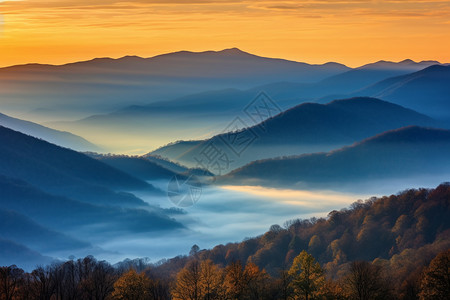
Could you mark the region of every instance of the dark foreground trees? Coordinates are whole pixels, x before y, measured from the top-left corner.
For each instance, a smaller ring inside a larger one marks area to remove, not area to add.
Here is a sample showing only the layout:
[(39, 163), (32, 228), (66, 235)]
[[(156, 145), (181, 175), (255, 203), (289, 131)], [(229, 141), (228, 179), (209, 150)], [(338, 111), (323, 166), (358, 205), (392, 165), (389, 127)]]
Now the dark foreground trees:
[(365, 261), (356, 261), (351, 263), (348, 274), (344, 280), (348, 294), (350, 299), (360, 300), (381, 299), (379, 300), (392, 298), (390, 292), (389, 283), (382, 273), (382, 268)]
[(167, 299), (184, 300), (261, 300), (278, 299), (282, 300), (309, 299), (375, 300), (380, 299), (419, 299), (423, 300), (434, 299), (439, 300), (449, 299), (450, 291), (450, 249), (437, 255), (423, 270), (413, 276), (418, 282), (412, 292), (404, 294), (400, 288), (392, 285), (396, 275), (378, 264), (365, 261), (356, 261), (349, 264), (346, 272), (336, 280), (329, 279), (320, 265), (311, 254), (303, 251), (295, 257), (289, 270), (280, 270), (278, 277), (273, 277), (250, 261), (244, 265), (238, 260), (226, 266), (215, 264), (210, 260), (200, 260), (194, 256), (179, 260), (185, 264), (180, 270), (167, 274), (156, 274), (154, 266), (129, 264), (130, 269), (115, 268), (103, 261), (98, 261), (91, 257), (44, 267), (39, 267), (29, 274), (14, 266), (0, 268), (0, 300), (15, 300), (22, 299), (39, 300), (64, 299), (75, 300), (79, 299), (98, 300), (163, 300)]

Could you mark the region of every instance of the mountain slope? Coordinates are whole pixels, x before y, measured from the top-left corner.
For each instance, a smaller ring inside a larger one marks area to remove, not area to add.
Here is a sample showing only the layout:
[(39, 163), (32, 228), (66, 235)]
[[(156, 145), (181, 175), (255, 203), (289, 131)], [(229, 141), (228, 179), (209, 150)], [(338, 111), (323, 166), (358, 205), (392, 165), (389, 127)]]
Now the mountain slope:
[(318, 153), (256, 161), (229, 173), (218, 181), (222, 183), (243, 184), (248, 183), (275, 186), (294, 186), (304, 188), (314, 188), (341, 189), (348, 185), (355, 186), (360, 183), (368, 183), (383, 180), (387, 182), (397, 179), (408, 180), (412, 178), (426, 176), (450, 176), (450, 131), (446, 130), (426, 128), (412, 126), (386, 132), (350, 146), (326, 153)]
[(64, 147), (79, 151), (98, 151), (99, 149), (97, 146), (80, 137), (70, 133), (52, 129), (38, 124), (27, 121), (22, 120), (5, 115), (0, 113), (0, 126), (12, 129), (37, 138), (42, 139), (54, 144)]
[(17, 265), (22, 268), (26, 270), (32, 270), (38, 265), (50, 264), (53, 260), (51, 257), (44, 256), (37, 252), (23, 245), (8, 240), (4, 240), (0, 239), (0, 266), (6, 266)]
[[(436, 61), (429, 61), (415, 62), (411, 60), (405, 60), (397, 63), (386, 61), (380, 61), (362, 66), (328, 78), (316, 84), (326, 90), (328, 95), (321, 94), (317, 94), (316, 97), (324, 97), (329, 100), (334, 95), (345, 95), (376, 83), (380, 81), (391, 77), (404, 75), (419, 71), (433, 65), (439, 65), (440, 63)], [(370, 96), (372, 95), (361, 94), (361, 96)]]
[(183, 227), (180, 223), (168, 217), (164, 210), (153, 206), (149, 206), (137, 209), (131, 208), (122, 208), (115, 206), (95, 205), (59, 196), (52, 195), (41, 190), (23, 181), (2, 176), (0, 176), (0, 186), (2, 193), (0, 200), (0, 208), (5, 210), (16, 211), (51, 229), (56, 228), (62, 232), (69, 231), (79, 233), (85, 231), (86, 236), (80, 235), (85, 240), (97, 235), (110, 234), (121, 232), (131, 233), (160, 231), (178, 229)]
[[(211, 143), (234, 159), (233, 168), (239, 167), (253, 160), (288, 155), (325, 151), (349, 144), (385, 131), (411, 125), (430, 126), (436, 126), (438, 123), (432, 119), (416, 112), (388, 102), (372, 98), (354, 98), (334, 101), (325, 105), (312, 103), (301, 104), (259, 124), (235, 133), (225, 133), (204, 141), (190, 142), (180, 142), (157, 149), (151, 154), (160, 155), (190, 166), (195, 166), (196, 159), (202, 158), (202, 151)], [(238, 157), (229, 150), (231, 144), (239, 138), (254, 139)]]
[(40, 252), (52, 251), (69, 250), (73, 251), (82, 248), (90, 247), (89, 243), (83, 242), (70, 237), (61, 233), (44, 227), (27, 217), (14, 211), (3, 210), (1, 205), (0, 208), (0, 239), (9, 240), (25, 245)]
[(98, 160), (117, 169), (118, 169), (143, 180), (168, 179), (172, 177), (177, 174), (154, 162), (148, 160), (142, 157), (134, 157), (116, 156), (110, 157), (104, 156), (106, 157), (99, 157)]
[(373, 85), (355, 93), (355, 95), (363, 95), (376, 97), (416, 110), (437, 118), (450, 120), (450, 66), (441, 66), (435, 65), (414, 73), (402, 76), (387, 79)]
[(62, 148), (49, 143), (0, 126), (0, 138), (2, 142), (0, 146), (0, 175), (22, 179), (53, 193), (67, 196), (90, 202), (115, 204), (120, 205), (144, 205), (143, 201), (129, 194), (116, 192), (141, 189), (154, 190), (152, 186), (129, 175), (82, 154), (69, 149)]

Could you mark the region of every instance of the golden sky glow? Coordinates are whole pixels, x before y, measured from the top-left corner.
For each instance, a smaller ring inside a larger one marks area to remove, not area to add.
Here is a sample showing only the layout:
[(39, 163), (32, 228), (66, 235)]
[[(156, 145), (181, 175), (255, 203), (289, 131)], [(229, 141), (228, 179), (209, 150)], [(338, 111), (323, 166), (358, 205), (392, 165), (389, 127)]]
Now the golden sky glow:
[(245, 51), (264, 56), (285, 58), (313, 63), (336, 61), (355, 66), (382, 59), (397, 61), (409, 58), (416, 60), (434, 59), (444, 62), (450, 62), (450, 1), (428, 0), (405, 1), (313, 0), (300, 1), (212, 0), (148, 0), (126, 1), (104, 0), (24, 0), (20, 1), (0, 1), (0, 61), (0, 66), (31, 62), (50, 63), (56, 64), (105, 56), (116, 57), (127, 55), (137, 55), (145, 57), (181, 50), (202, 51), (238, 47)]

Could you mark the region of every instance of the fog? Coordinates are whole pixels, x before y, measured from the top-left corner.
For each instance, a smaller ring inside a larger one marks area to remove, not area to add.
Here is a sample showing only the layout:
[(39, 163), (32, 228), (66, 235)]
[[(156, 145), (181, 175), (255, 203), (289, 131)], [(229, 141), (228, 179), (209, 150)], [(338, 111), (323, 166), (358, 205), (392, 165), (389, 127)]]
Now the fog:
[[(330, 211), (345, 208), (355, 201), (376, 196), (395, 194), (405, 189), (422, 187), (429, 188), (435, 187), (450, 177), (434, 176), (427, 176), (420, 178), (383, 181), (371, 181), (363, 186), (354, 186), (350, 192), (342, 192), (319, 190), (298, 190), (252, 186), (225, 186), (203, 185), (200, 199), (192, 206), (174, 210), (175, 206), (165, 194), (159, 196), (143, 193), (134, 193), (149, 204), (148, 211), (168, 213), (170, 217), (183, 224), (184, 228), (167, 228), (167, 230), (152, 230), (147, 223), (152, 224), (155, 215), (149, 214), (149, 220), (142, 219), (142, 214), (134, 214), (132, 218), (116, 220), (117, 216), (111, 215), (112, 220), (104, 219), (86, 226), (62, 227), (56, 229), (77, 240), (90, 243), (87, 248), (55, 247), (51, 246), (40, 250), (40, 254), (62, 260), (66, 260), (72, 255), (78, 258), (93, 254), (98, 259), (114, 263), (127, 259), (148, 257), (152, 263), (162, 259), (188, 254), (192, 245), (196, 244), (202, 249), (210, 249), (217, 245), (240, 241), (263, 234), (274, 224), (283, 225), (285, 221), (298, 218), (305, 219), (313, 217), (326, 217)], [(148, 181), (162, 191), (168, 190), (168, 180)]]
[[(113, 232), (100, 236), (83, 234), (87, 240), (97, 246), (87, 251), (100, 259), (105, 259), (113, 263), (128, 258), (147, 257), (154, 262), (164, 258), (168, 258), (188, 253), (192, 245), (197, 244), (203, 249), (211, 248), (219, 244), (225, 244), (229, 242), (238, 242), (248, 237), (254, 237), (266, 232), (273, 223), (281, 225), (288, 220), (298, 218), (324, 217), (332, 210), (346, 207), (358, 199), (367, 199), (369, 195), (344, 194), (326, 191), (314, 192), (273, 189), (260, 187), (214, 186), (203, 186), (201, 197), (195, 205), (183, 209), (185, 213), (172, 216), (188, 228), (168, 232), (134, 234), (117, 232)], [(157, 205), (163, 208), (175, 207), (168, 197), (156, 197), (143, 194), (136, 194), (152, 205)], [(167, 181), (150, 182), (162, 189), (167, 189)], [(85, 253), (71, 253), (78, 257)]]

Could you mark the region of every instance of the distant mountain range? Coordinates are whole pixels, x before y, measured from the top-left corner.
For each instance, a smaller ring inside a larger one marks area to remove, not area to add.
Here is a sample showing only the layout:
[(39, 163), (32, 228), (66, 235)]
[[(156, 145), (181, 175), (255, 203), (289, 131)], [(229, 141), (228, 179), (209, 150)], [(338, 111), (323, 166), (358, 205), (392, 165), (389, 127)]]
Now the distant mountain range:
[(49, 120), (58, 118), (63, 119), (70, 117), (109, 111), (133, 104), (143, 104), (170, 99), (207, 90), (229, 88), (247, 88), (276, 81), (292, 80), (302, 82), (314, 82), (350, 69), (346, 66), (335, 63), (329, 63), (322, 65), (313, 65), (291, 61), (261, 57), (233, 48), (216, 52), (210, 51), (197, 53), (185, 51), (166, 54), (148, 58), (128, 56), (117, 59), (101, 58), (58, 66), (34, 64), (15, 66), (0, 69), (0, 97), (4, 111), (20, 110), (30, 112), (35, 116), (44, 115)]
[[(234, 117), (243, 115), (243, 111), (263, 90), (283, 111), (302, 103), (309, 102), (327, 103), (333, 100), (357, 96), (366, 96), (375, 97), (428, 113), (437, 118), (447, 119), (444, 112), (448, 111), (445, 87), (449, 81), (445, 71), (438, 72), (432, 65), (439, 62), (429, 61), (417, 63), (410, 61), (395, 63), (382, 61), (344, 72), (313, 83), (303, 83), (288, 81), (276, 82), (243, 90), (230, 88), (189, 95), (167, 101), (159, 101), (145, 105), (132, 105), (108, 114), (98, 114), (73, 122), (65, 122), (49, 123), (50, 126), (76, 132), (81, 135), (99, 139), (99, 143), (116, 152), (126, 152), (132, 149), (154, 148), (169, 141), (209, 136), (220, 133)], [(101, 138), (112, 134), (116, 136), (114, 140), (126, 140), (129, 148), (120, 147), (109, 140)], [(409, 78), (417, 79), (401, 89), (402, 84), (396, 83), (400, 75)], [(400, 91), (415, 90), (414, 95)], [(392, 87), (386, 87), (385, 80), (391, 82)], [(160, 127), (164, 127), (164, 134), (160, 134)], [(433, 101), (433, 106), (428, 105), (429, 101)], [(432, 95), (434, 100), (426, 100)], [(435, 78), (431, 82), (428, 78)]]
[(277, 186), (303, 188), (313, 188), (341, 190), (352, 186), (355, 190), (358, 184), (371, 182), (373, 184), (378, 181), (393, 182), (393, 180), (402, 180), (407, 181), (419, 177), (443, 176), (447, 178), (450, 174), (450, 131), (412, 126), (386, 132), (353, 145), (329, 152), (309, 154), (256, 161), (233, 171), (217, 180), (220, 184), (225, 184)]
[(100, 151), (101, 149), (97, 146), (80, 137), (70, 133), (52, 129), (35, 123), (11, 117), (0, 113), (0, 126), (6, 127), (40, 139), (42, 139), (54, 144), (64, 147), (79, 151)]
[[(430, 126), (438, 126), (439, 122), (419, 113), (391, 103), (372, 98), (352, 98), (343, 100), (334, 101), (327, 104), (305, 103), (297, 106), (259, 124), (235, 133), (225, 133), (206, 140), (174, 143), (156, 150), (152, 154), (162, 156), (189, 166), (196, 166), (197, 160), (202, 158), (202, 151), (212, 143), (235, 161), (229, 167), (236, 168), (257, 159), (276, 157), (296, 154), (327, 151), (341, 147), (389, 130), (411, 125)], [(228, 145), (241, 137), (253, 138), (255, 140), (249, 144), (249, 148), (236, 155)]]

